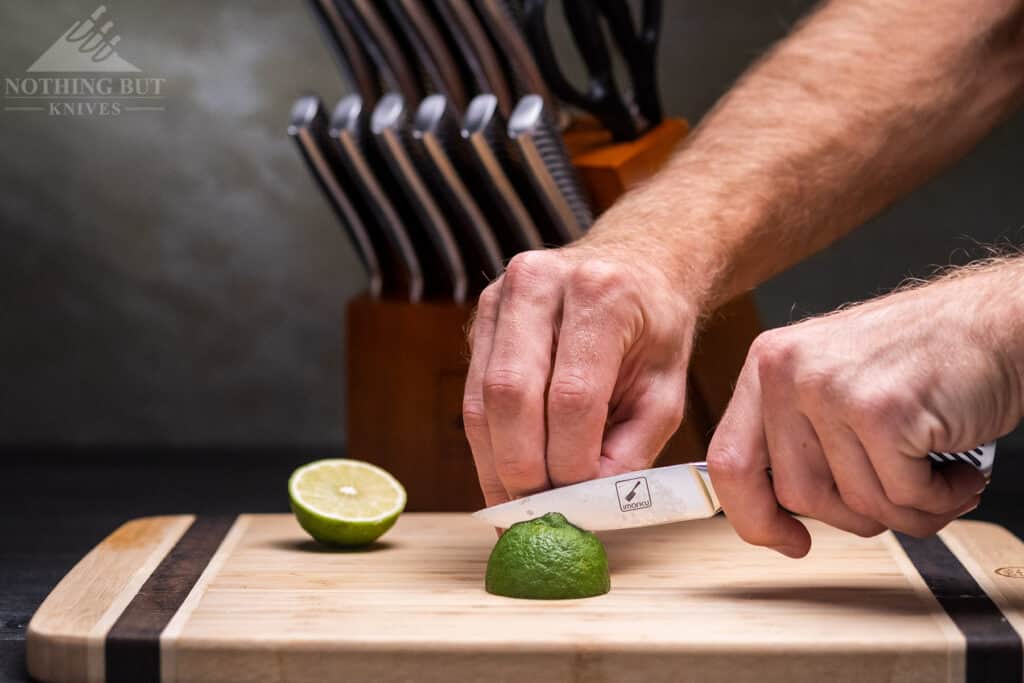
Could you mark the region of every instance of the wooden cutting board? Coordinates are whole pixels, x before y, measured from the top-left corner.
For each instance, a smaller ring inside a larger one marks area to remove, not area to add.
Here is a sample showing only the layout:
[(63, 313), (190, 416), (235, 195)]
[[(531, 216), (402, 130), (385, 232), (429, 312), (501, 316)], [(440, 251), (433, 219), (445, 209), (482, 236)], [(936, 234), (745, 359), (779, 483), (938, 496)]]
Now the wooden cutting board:
[(139, 519), (125, 524), (86, 556), (47, 598), (28, 627), (28, 663), (31, 674), (44, 682), (159, 681), (166, 683), (265, 683), (498, 681), (541, 683), (550, 681), (643, 682), (891, 681), (1021, 681), (1021, 637), (1024, 626), (1024, 546), (1005, 529), (986, 523), (956, 522), (934, 539), (916, 540), (889, 534), (863, 540), (809, 521), (815, 544), (809, 557), (798, 562), (739, 542), (724, 518), (604, 534), (612, 571), (612, 593), (579, 601), (523, 601), (492, 596), (483, 591), (483, 574), (495, 535), (466, 514), (406, 514), (381, 542), (362, 552), (331, 552), (310, 541), (289, 515), (244, 515), (234, 519), (175, 516)]

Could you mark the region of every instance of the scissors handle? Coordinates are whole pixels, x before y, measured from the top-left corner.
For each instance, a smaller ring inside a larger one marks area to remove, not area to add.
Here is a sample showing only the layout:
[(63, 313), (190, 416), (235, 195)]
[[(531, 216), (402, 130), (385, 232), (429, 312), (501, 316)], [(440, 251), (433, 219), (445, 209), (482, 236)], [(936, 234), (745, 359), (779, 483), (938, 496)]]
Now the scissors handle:
[(536, 59), (554, 93), (563, 100), (597, 116), (615, 139), (626, 140), (635, 139), (641, 131), (630, 108), (615, 85), (609, 47), (604, 38), (597, 10), (589, 1), (563, 0), (563, 10), (578, 50), (588, 70), (588, 81), (586, 90), (577, 89), (564, 74), (555, 55), (546, 24), (547, 0), (527, 0), (524, 6), (524, 25)]
[(652, 125), (662, 121), (663, 114), (658, 91), (656, 62), (661, 30), (663, 0), (643, 0), (640, 31), (636, 31), (630, 7), (625, 0), (594, 0), (607, 21), (613, 38), (629, 69), (634, 88), (633, 95), (640, 113)]

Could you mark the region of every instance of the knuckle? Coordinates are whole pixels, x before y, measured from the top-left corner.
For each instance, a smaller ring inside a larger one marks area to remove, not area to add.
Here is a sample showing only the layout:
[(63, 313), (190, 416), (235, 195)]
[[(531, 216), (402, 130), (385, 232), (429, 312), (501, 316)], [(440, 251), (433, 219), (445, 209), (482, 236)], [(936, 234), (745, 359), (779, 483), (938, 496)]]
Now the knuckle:
[(928, 506), (930, 501), (922, 492), (909, 488), (901, 486), (891, 486), (886, 489), (886, 495), (889, 500), (894, 506), (923, 509)]
[(467, 430), (474, 430), (487, 429), (488, 425), (486, 410), (485, 405), (481, 397), (468, 395), (463, 398), (462, 410), (463, 422)]
[(569, 285), (574, 294), (583, 299), (596, 300), (621, 291), (625, 287), (627, 275), (619, 265), (600, 260), (589, 260), (581, 263), (574, 269), (570, 276)]
[(789, 511), (815, 517), (827, 508), (828, 492), (823, 486), (792, 486), (784, 479), (777, 477), (773, 481), (776, 497), (780, 504)]
[(836, 378), (832, 373), (819, 371), (803, 373), (795, 381), (797, 395), (812, 402), (819, 403), (833, 400), (840, 391)]
[(902, 432), (909, 413), (909, 405), (905, 398), (897, 391), (863, 390), (849, 397), (849, 412), (855, 424), (863, 424), (875, 431), (898, 437)]
[(548, 257), (543, 251), (529, 251), (517, 254), (509, 261), (502, 278), (502, 290), (507, 297), (529, 297), (536, 294), (549, 270), (549, 262)]
[(489, 311), (494, 309), (498, 303), (501, 295), (502, 284), (500, 280), (496, 280), (484, 288), (480, 294), (478, 300), (478, 304), (476, 310), (478, 315), (483, 311)]
[(525, 378), (520, 372), (508, 369), (489, 370), (485, 374), (483, 381), (483, 401), (485, 408), (490, 407), (499, 409), (518, 406), (526, 400), (529, 392)]
[(793, 367), (796, 355), (796, 345), (790, 336), (783, 331), (772, 330), (760, 334), (751, 345), (750, 353), (757, 360), (759, 373), (763, 377), (777, 377), (790, 371)]
[(840, 497), (844, 504), (851, 510), (859, 515), (875, 520), (881, 521), (882, 514), (882, 509), (878, 502), (870, 496), (859, 491), (851, 490), (840, 490)]
[(596, 462), (560, 458), (547, 462), (548, 474), (553, 485), (564, 486), (582, 482), (594, 478), (598, 473), (598, 466)]
[(525, 458), (520, 454), (509, 454), (505, 455), (495, 455), (494, 466), (500, 478), (506, 485), (525, 490), (530, 490), (542, 488), (546, 473), (539, 470), (537, 463)]
[(685, 394), (681, 393), (680, 394), (664, 401), (660, 405), (660, 413), (659, 417), (662, 423), (673, 432), (676, 430), (683, 420), (685, 413)]
[(725, 481), (745, 479), (756, 473), (760, 467), (751, 455), (729, 445), (714, 445), (708, 452), (707, 461), (709, 473), (713, 479), (720, 479)]
[(597, 402), (596, 393), (588, 381), (580, 377), (568, 376), (563, 376), (552, 381), (548, 393), (548, 408), (550, 413), (559, 416), (577, 416), (587, 414), (596, 407)]

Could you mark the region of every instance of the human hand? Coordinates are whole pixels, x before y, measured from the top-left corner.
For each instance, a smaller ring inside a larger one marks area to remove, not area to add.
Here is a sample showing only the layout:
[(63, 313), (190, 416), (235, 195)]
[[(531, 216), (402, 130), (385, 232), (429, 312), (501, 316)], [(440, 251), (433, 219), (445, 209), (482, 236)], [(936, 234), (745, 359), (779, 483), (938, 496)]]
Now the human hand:
[(482, 293), (470, 337), (472, 355), (463, 404), (464, 421), (486, 503), (492, 505), (542, 490), (649, 466), (682, 420), (685, 397), (685, 375), (698, 314), (665, 269), (621, 246), (579, 244), (555, 250), (526, 252), (513, 257), (504, 274)]
[(1022, 416), (1022, 390), (1019, 343), (1008, 329), (1021, 314), (995, 302), (1014, 302), (1022, 284), (1021, 272), (1009, 273), (1006, 268), (965, 274), (760, 335), (752, 346), (731, 402), (713, 438), (708, 456), (709, 470), (719, 499), (737, 533), (749, 543), (771, 547), (793, 558), (807, 554), (811, 541), (806, 527), (779, 507), (865, 537), (889, 528), (917, 536), (930, 535), (977, 505), (986, 480), (978, 471), (964, 464), (933, 469), (926, 455), (929, 450), (962, 451), (1011, 431)]

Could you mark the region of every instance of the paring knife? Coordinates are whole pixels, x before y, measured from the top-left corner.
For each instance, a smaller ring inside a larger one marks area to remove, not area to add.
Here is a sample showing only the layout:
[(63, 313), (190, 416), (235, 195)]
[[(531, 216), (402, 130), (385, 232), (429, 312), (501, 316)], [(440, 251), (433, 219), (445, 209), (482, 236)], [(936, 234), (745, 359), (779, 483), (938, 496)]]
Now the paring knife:
[[(507, 528), (516, 523), (533, 519), (549, 512), (559, 512), (576, 525), (592, 531), (620, 529), (671, 523), (711, 517), (722, 509), (707, 471), (706, 463), (701, 462), (649, 469), (593, 480), (532, 495), (478, 511), (472, 516), (494, 527)], [(944, 454), (978, 469), (989, 477), (995, 455), (995, 442), (990, 442), (968, 452)], [(932, 459), (947, 460), (935, 453), (929, 453)]]
[(473, 83), (472, 94), (491, 93), (497, 97), (500, 111), (506, 118), (511, 112), (513, 101), (512, 94), (499, 58), (483, 26), (468, 0), (433, 0), (433, 5), (441, 23), (445, 26), (455, 45), (456, 53), (461, 55), (461, 61), (465, 68), (467, 79)]
[(459, 303), (466, 301), (468, 282), (465, 265), (446, 219), (423, 180), (410, 153), (406, 105), (402, 97), (395, 93), (388, 93), (381, 98), (371, 117), (371, 129), (377, 147), (396, 185), (418, 219), (407, 225), (413, 237), (426, 277), (427, 295), (450, 298)]
[(508, 132), (522, 158), (522, 162), (545, 213), (543, 219), (534, 217), (539, 227), (549, 226), (553, 232), (553, 238), (561, 245), (581, 237), (592, 224), (593, 218), (589, 203), (579, 178), (544, 102), (540, 96), (531, 94), (523, 97), (518, 103), (509, 119)]
[(320, 100), (317, 96), (305, 96), (298, 99), (293, 106), (287, 133), (296, 141), (302, 156), (339, 220), (367, 271), (369, 279), (368, 291), (372, 297), (379, 298), (385, 289), (381, 266), (363, 218), (340, 183), (340, 162), (331, 151), (328, 135), (328, 122)]
[(479, 292), (503, 271), (502, 252), (488, 221), (458, 172), (454, 161), (462, 144), (457, 115), (444, 95), (436, 94), (423, 99), (416, 113), (412, 131), (412, 143), (415, 149), (414, 159), (438, 201), (459, 241), (466, 264), (472, 291)]
[(394, 254), (392, 260), (405, 275), (407, 283), (404, 299), (414, 302), (421, 300), (424, 292), (424, 278), (420, 261), (412, 241), (406, 231), (406, 225), (417, 219), (405, 207), (396, 207), (391, 198), (400, 192), (387, 186), (388, 173), (376, 174), (373, 168), (383, 162), (375, 157), (376, 151), (370, 138), (368, 120), (368, 111), (360, 95), (351, 95), (340, 100), (331, 117), (329, 135), (340, 158), (352, 179), (354, 192), (362, 197), (373, 215), (377, 229), (387, 243), (380, 247)]
[(396, 26), (404, 35), (420, 67), (436, 90), (446, 95), (450, 101), (462, 112), (469, 101), (458, 65), (427, 4), (420, 0), (387, 0), (388, 8)]
[(334, 0), (341, 15), (361, 44), (380, 74), (380, 79), (386, 90), (398, 92), (410, 102), (418, 101), (423, 96), (417, 71), (410, 63), (406, 51), (398, 40), (390, 25), (386, 16), (379, 11), (374, 0)]
[(373, 69), (363, 48), (333, 0), (308, 0), (309, 5), (326, 38), (337, 63), (341, 69), (345, 81), (350, 88), (361, 95), (368, 106), (372, 107), (380, 94), (380, 87)]
[(514, 181), (508, 173), (506, 125), (498, 109), (498, 98), (492, 94), (481, 94), (472, 99), (463, 119), (461, 134), (464, 141), (468, 168), (463, 176), (476, 196), (491, 209), (490, 214), (506, 259), (521, 251), (545, 248), (544, 242)]

